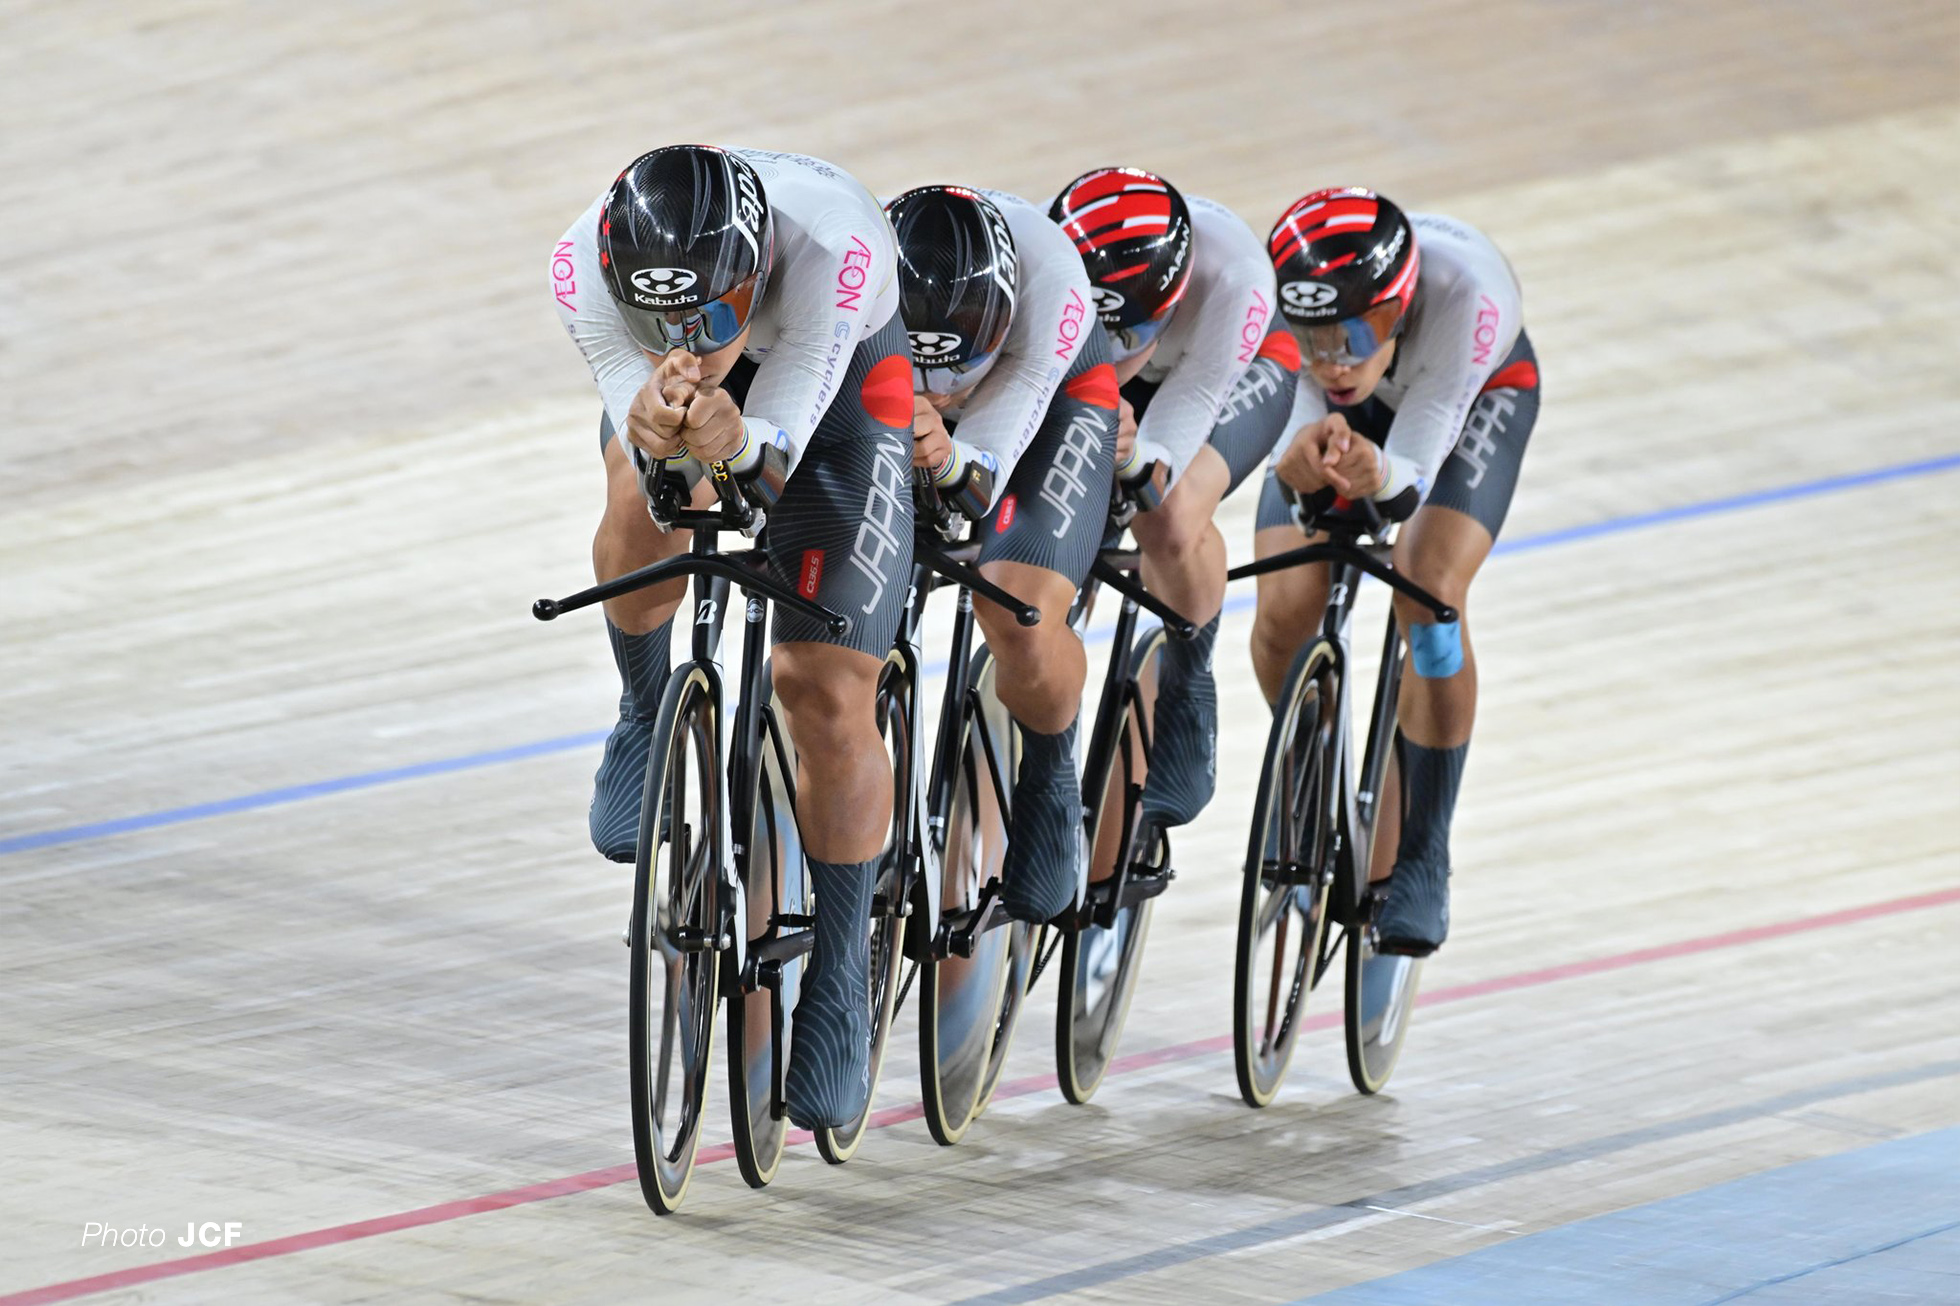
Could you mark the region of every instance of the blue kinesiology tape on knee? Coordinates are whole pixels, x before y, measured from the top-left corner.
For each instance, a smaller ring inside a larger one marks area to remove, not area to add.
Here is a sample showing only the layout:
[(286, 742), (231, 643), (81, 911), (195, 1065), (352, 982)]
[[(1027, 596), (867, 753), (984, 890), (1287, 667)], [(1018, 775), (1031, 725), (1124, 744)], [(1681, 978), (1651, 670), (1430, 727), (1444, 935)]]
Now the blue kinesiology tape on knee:
[(1416, 675), (1426, 678), (1446, 678), (1456, 674), (1464, 667), (1460, 622), (1452, 621), (1447, 623), (1412, 624), (1409, 633), (1412, 665)]

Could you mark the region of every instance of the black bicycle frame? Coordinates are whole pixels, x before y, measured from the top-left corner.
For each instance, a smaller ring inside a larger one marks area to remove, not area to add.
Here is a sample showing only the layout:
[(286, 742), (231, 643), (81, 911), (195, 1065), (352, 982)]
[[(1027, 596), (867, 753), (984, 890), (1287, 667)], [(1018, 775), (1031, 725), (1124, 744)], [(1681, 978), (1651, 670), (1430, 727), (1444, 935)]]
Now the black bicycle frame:
[(981, 900), (962, 918), (941, 929), (940, 883), (952, 792), (962, 766), (961, 725), (970, 712), (974, 718), (990, 782), (1005, 818), (1011, 811), (1011, 785), (1003, 753), (980, 715), (971, 678), (971, 656), (976, 623), (972, 598), (977, 594), (1013, 613), (1018, 624), (1031, 627), (1040, 621), (1040, 612), (980, 575), (974, 567), (981, 547), (978, 539), (949, 544), (945, 538), (954, 525), (929, 488), (920, 488), (920, 524), (915, 536), (913, 578), (900, 644), (912, 668), (914, 686), (919, 684), (917, 660), (926, 599), (932, 591), (951, 585), (959, 587), (952, 637), (931, 764), (915, 811), (923, 815), (920, 832), (931, 849), (919, 848), (911, 864), (926, 876), (928, 906), (923, 930), (909, 941), (917, 959), (924, 960), (926, 950), (937, 959), (953, 954), (971, 955), (976, 937), (996, 923), (999, 888), (991, 881), (982, 886)]
[(1351, 623), (1361, 575), (1374, 576), (1392, 589), (1429, 609), (1440, 622), (1456, 621), (1457, 611), (1392, 569), (1390, 544), (1378, 538), (1364, 545), (1350, 532), (1229, 570), (1228, 581), (1321, 562), (1329, 563), (1329, 596), (1318, 634), (1332, 646), (1338, 687), (1336, 755), (1325, 782), (1340, 786), (1332, 848), (1336, 879), (1344, 890), (1330, 902), (1331, 919), (1343, 924), (1355, 924), (1363, 914), (1379, 799), (1393, 736), (1400, 681), (1403, 637), (1392, 613), (1387, 624), (1358, 782), (1351, 772), (1353, 759)]
[[(1136, 727), (1146, 766), (1151, 752), (1151, 731), (1130, 663), (1140, 610), (1158, 616), (1171, 638), (1190, 639), (1197, 626), (1145, 590), (1135, 574), (1141, 567), (1138, 551), (1111, 546), (1100, 548), (1076, 602), (1075, 615), (1085, 617), (1093, 607), (1097, 587), (1108, 587), (1122, 599), (1111, 638), (1111, 650), (1082, 774), (1101, 778), (1119, 764), (1125, 766), (1124, 811), (1140, 799), (1140, 787), (1128, 778), (1128, 758), (1121, 758), (1123, 709), (1127, 707)], [(1091, 884), (1081, 923), (1113, 929), (1118, 912), (1131, 903), (1132, 863), (1131, 832), (1126, 829), (1120, 840), (1111, 877)], [(1085, 804), (1101, 804), (1102, 794), (1084, 794)]]

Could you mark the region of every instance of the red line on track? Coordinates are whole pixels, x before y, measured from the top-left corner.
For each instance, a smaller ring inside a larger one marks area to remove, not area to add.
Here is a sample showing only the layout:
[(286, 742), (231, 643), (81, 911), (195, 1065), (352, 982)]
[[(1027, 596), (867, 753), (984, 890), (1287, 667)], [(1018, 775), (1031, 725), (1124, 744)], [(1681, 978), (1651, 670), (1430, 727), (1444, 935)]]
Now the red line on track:
[[(0, 1306), (37, 1306), (163, 1279), (232, 1266), (581, 1193), (637, 1180), (634, 1164), (620, 1164), (497, 1192), (187, 1257), (128, 1268), (0, 1296)], [(1742, 929), (1433, 990), (1419, 996), (1418, 1006), (1442, 1005), (1870, 920), (1960, 903), (1960, 886), (1801, 918)], [(1192, 1059), (1230, 1049), (1233, 1038), (1228, 1034), (1125, 1055), (1112, 1060), (1108, 1074), (1117, 1075)], [(1024, 1096), (1057, 1087), (1053, 1074), (1003, 1082), (995, 1093), (995, 1100)], [(922, 1118), (923, 1106), (915, 1104), (875, 1111), (868, 1128), (882, 1128)], [(732, 1142), (701, 1148), (696, 1164), (714, 1164), (734, 1157)], [(1338, 1013), (1324, 1013), (1304, 1021), (1303, 1029), (1327, 1028), (1339, 1023)], [(788, 1137), (793, 1145), (810, 1141), (809, 1133), (795, 1130)]]

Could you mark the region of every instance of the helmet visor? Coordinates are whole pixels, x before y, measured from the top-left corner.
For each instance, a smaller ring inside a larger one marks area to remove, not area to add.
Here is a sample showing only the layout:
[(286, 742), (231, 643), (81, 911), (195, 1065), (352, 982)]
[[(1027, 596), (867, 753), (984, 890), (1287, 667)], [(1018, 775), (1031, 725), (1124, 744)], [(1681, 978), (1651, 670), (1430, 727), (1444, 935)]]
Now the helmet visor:
[(687, 308), (663, 311), (643, 309), (615, 300), (628, 332), (643, 349), (660, 356), (679, 348), (698, 354), (711, 353), (733, 343), (746, 329), (761, 298), (762, 279), (758, 273), (745, 279), (717, 300)]
[(928, 365), (914, 356), (914, 371), (915, 392), (942, 396), (956, 394), (975, 386), (989, 371), (1000, 354), (997, 349), (954, 364), (937, 361)]
[(1336, 322), (1294, 326), (1295, 333), (1307, 354), (1314, 360), (1346, 366), (1356, 365), (1371, 357), (1399, 332), (1404, 316), (1402, 299), (1394, 298), (1372, 306), (1359, 315)]
[(1176, 300), (1162, 307), (1154, 317), (1130, 327), (1116, 328), (1109, 331), (1112, 362), (1120, 363), (1134, 357), (1154, 344), (1171, 320)]

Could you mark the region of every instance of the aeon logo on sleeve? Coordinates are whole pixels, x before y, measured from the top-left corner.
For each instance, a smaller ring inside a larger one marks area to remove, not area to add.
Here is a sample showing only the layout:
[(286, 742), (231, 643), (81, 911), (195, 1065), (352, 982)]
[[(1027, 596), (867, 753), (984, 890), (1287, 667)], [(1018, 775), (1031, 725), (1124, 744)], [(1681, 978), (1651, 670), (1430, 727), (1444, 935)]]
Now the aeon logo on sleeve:
[(917, 359), (934, 359), (947, 356), (957, 349), (963, 341), (963, 337), (955, 333), (924, 331), (908, 332), (912, 355)]
[(1270, 316), (1270, 306), (1262, 294), (1254, 291), (1254, 302), (1249, 308), (1241, 332), (1241, 346), (1237, 360), (1247, 364), (1255, 357), (1265, 337), (1265, 326)]
[(571, 240), (559, 241), (554, 250), (552, 265), (553, 295), (561, 306), (572, 312), (577, 313), (576, 295), (577, 287), (573, 257), (574, 249)]
[(629, 279), (634, 288), (649, 296), (664, 298), (680, 295), (699, 281), (697, 274), (689, 269), (662, 267), (650, 267), (634, 272)]
[(1333, 285), (1315, 281), (1293, 281), (1285, 284), (1281, 289), (1281, 298), (1287, 307), (1303, 311), (1323, 308), (1333, 303), (1339, 292)]
[(837, 276), (837, 309), (857, 313), (859, 300), (867, 282), (867, 271), (872, 265), (872, 252), (869, 246), (855, 235), (850, 236), (851, 248), (846, 251)]
[(1058, 337), (1054, 356), (1066, 360), (1072, 358), (1081, 336), (1085, 314), (1085, 305), (1080, 295), (1072, 289), (1069, 295), (1069, 303), (1064, 306), (1058, 328)]
[(1098, 315), (1106, 316), (1117, 313), (1127, 302), (1126, 297), (1119, 292), (1105, 287), (1093, 287), (1092, 298)]

